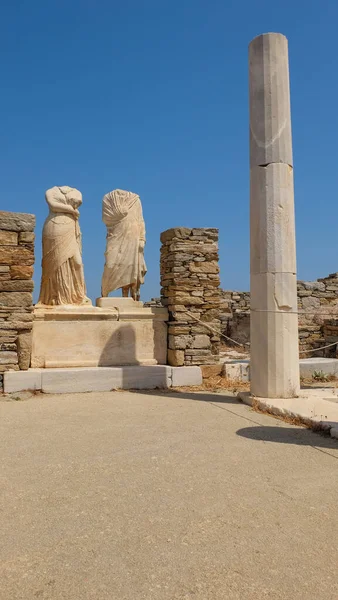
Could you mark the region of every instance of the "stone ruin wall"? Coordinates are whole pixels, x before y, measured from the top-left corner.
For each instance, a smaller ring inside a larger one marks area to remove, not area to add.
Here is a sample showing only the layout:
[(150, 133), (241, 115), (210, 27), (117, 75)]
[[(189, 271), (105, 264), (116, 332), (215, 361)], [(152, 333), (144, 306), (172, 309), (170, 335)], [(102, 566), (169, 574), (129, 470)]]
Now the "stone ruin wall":
[[(338, 340), (338, 272), (313, 282), (297, 281), (299, 320), (299, 343), (302, 356), (306, 356), (305, 352), (322, 346)], [(221, 321), (222, 333), (244, 344), (250, 342), (250, 292), (225, 291), (221, 290)], [(313, 352), (310, 356), (335, 356), (336, 351), (334, 347), (325, 351)]]
[(27, 370), (30, 364), (31, 348), (31, 334), (33, 319), (33, 299), (32, 295), (33, 287), (34, 243), (35, 216), (30, 214), (5, 212), (0, 210), (0, 391), (3, 386), (3, 373), (8, 370)]
[[(206, 365), (217, 365), (219, 358), (220, 337), (217, 333), (220, 329), (220, 283), (218, 259), (218, 230), (213, 228), (197, 228), (193, 229), (180, 227), (167, 230), (161, 234), (161, 260), (160, 264), (161, 276), (161, 302), (169, 310), (168, 335), (168, 363), (173, 366)], [(149, 305), (153, 305), (158, 301), (154, 299)]]

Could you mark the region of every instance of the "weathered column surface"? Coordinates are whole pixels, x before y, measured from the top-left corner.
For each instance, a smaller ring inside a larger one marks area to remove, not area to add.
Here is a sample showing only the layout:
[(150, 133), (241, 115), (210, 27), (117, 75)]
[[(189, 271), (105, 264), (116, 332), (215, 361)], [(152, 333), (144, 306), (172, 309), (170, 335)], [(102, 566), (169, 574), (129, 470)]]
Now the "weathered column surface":
[(298, 324), (293, 174), (288, 55), (288, 41), (282, 34), (270, 33), (259, 36), (252, 41), (249, 48), (250, 112), (250, 203), (251, 273), (251, 393), (256, 396), (269, 398), (280, 397), (288, 398), (296, 396), (299, 390)]

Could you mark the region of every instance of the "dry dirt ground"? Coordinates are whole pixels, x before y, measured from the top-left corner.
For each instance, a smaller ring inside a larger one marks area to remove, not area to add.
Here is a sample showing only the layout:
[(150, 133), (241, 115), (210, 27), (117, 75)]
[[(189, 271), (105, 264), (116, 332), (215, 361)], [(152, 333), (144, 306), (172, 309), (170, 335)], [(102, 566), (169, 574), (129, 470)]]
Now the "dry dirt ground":
[(1, 600), (245, 600), (249, 599), (338, 600), (338, 520), (336, 516), (338, 492), (338, 441), (252, 411), (237, 401), (230, 392), (212, 393), (205, 391), (198, 393), (190, 391), (180, 393), (116, 392), (53, 396), (28, 394), (2, 398), (0, 405), (0, 447), (1, 475), (0, 516)]

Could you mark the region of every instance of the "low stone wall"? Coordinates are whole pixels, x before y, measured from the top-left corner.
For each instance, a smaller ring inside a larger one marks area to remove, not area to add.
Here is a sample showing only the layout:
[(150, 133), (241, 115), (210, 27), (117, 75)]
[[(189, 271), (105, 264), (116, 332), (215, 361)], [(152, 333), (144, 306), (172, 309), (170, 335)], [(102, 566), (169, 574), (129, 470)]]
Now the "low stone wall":
[[(314, 282), (307, 282), (299, 281), (297, 285), (299, 318), (299, 331), (300, 351), (304, 351), (317, 348), (331, 342), (326, 337), (328, 332), (325, 332), (325, 324), (333, 318), (338, 316), (338, 273), (334, 273), (325, 278), (319, 279)], [(335, 348), (318, 354), (319, 355), (329, 356), (335, 353)], [(313, 356), (318, 353), (312, 353)]]
[[(299, 320), (299, 341), (300, 351), (305, 358), (307, 351), (315, 349), (338, 340), (338, 272), (313, 282), (297, 281)], [(244, 344), (250, 342), (250, 293), (244, 292), (221, 291), (221, 313), (222, 333)], [(337, 353), (334, 348), (312, 353), (311, 356), (332, 356)]]
[(169, 312), (168, 345), (168, 363), (173, 366), (194, 365), (213, 365), (219, 362), (220, 335), (211, 330), (220, 331), (220, 284), (218, 258), (218, 230), (213, 228), (174, 228), (161, 233), (161, 252), (161, 299), (162, 305), (167, 307)]
[(8, 370), (26, 370), (30, 367), (31, 345), (31, 334), (33, 318), (33, 302), (32, 295), (33, 287), (34, 241), (35, 216), (30, 214), (5, 212), (0, 210), (0, 386), (2, 390), (3, 378), (3, 373)]
[(221, 290), (221, 309), (220, 313), (221, 323), (221, 330), (223, 334), (229, 337), (244, 345), (250, 342), (250, 292), (242, 292)]

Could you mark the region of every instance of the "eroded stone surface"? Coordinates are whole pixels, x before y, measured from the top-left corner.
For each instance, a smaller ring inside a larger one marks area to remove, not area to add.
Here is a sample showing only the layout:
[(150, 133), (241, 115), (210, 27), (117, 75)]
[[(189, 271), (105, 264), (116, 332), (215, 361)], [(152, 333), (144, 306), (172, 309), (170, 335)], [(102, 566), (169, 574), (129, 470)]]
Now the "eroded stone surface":
[(11, 231), (20, 232), (26, 231), (29, 232), (33, 232), (35, 227), (35, 215), (23, 213), (15, 213), (3, 211), (0, 211), (0, 230), (7, 230)]
[(0, 230), (0, 246), (7, 245), (17, 245), (18, 241), (18, 233), (16, 232), (8, 231), (4, 230)]

